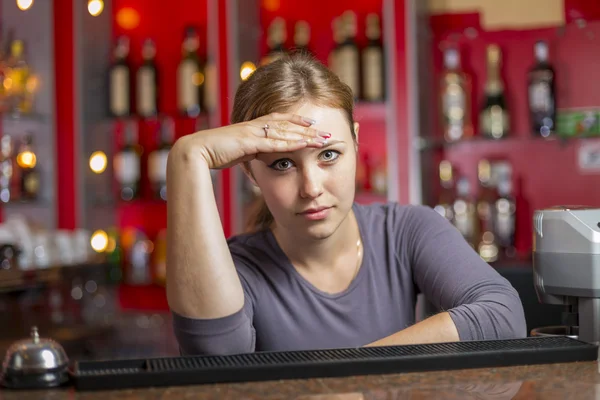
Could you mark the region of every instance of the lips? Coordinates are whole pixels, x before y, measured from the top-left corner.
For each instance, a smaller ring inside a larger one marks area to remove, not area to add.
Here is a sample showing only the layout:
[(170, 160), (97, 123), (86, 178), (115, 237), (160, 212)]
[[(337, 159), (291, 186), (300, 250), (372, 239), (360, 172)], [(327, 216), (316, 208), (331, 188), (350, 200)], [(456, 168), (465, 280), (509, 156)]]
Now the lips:
[(304, 211), (299, 214), (310, 214), (319, 212), (327, 209), (331, 207), (320, 206), (322, 207), (311, 208)]

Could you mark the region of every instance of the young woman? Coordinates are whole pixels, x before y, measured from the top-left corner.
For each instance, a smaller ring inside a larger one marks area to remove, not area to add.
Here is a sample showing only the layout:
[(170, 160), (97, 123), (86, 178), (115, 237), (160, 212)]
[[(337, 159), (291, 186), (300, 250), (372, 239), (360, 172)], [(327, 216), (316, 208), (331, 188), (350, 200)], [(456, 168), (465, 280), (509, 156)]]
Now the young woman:
[[(356, 162), (360, 128), (353, 120), (353, 97), (350, 89), (323, 65), (303, 55), (293, 55), (257, 69), (237, 90), (231, 125), (195, 133), (179, 139), (170, 152), (168, 163), (168, 248), (167, 293), (174, 320), (174, 329), (183, 354), (227, 354), (259, 351), (313, 349), (526, 337), (526, 326), (520, 298), (512, 286), (476, 254), (452, 225), (428, 207), (390, 203), (366, 206), (354, 203)], [(254, 231), (225, 240), (211, 183), (210, 169), (227, 168), (240, 163), (251, 182), (260, 188), (265, 205), (254, 219)], [(415, 302), (419, 291), (441, 312), (415, 324)]]

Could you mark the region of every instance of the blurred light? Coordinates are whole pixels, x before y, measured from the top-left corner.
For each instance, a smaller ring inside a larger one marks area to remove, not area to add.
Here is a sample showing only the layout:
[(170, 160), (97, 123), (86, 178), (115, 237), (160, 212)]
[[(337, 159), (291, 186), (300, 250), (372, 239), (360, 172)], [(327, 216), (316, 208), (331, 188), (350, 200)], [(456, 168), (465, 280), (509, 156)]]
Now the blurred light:
[(116, 246), (117, 244), (115, 238), (111, 236), (111, 237), (108, 238), (107, 249), (106, 247), (106, 252), (111, 253), (115, 251), (116, 250)]
[(101, 14), (104, 8), (104, 4), (103, 0), (89, 0), (88, 3), (88, 11), (93, 17), (97, 16)]
[(252, 74), (256, 69), (256, 65), (249, 61), (245, 61), (242, 65), (240, 69), (240, 76), (243, 81), (247, 80)]
[(36, 154), (28, 150), (22, 152), (17, 155), (17, 164), (22, 168), (34, 168), (36, 164)]
[(26, 87), (26, 91), (29, 93), (34, 93), (38, 90), (39, 84), (39, 79), (37, 76), (33, 75), (27, 80)]
[(107, 164), (107, 157), (104, 152), (100, 151), (96, 151), (90, 156), (89, 163), (90, 168), (94, 173), (99, 174), (105, 171)]
[(263, 0), (263, 8), (267, 10), (268, 11), (275, 11), (279, 10), (280, 6), (280, 0)]
[(118, 25), (122, 28), (128, 30), (134, 29), (139, 25), (140, 21), (140, 16), (138, 12), (134, 9), (130, 7), (126, 7), (119, 10), (116, 15), (116, 20)]
[(17, 6), (20, 10), (24, 11), (30, 8), (33, 4), (33, 0), (17, 0), (16, 2)]
[(98, 230), (93, 233), (93, 234), (90, 241), (91, 246), (95, 251), (100, 253), (105, 251), (108, 245), (108, 237), (106, 232), (102, 230)]
[(200, 72), (195, 72), (192, 78), (193, 82), (193, 84), (197, 86), (201, 86), (204, 83), (205, 79), (204, 74), (203, 74)]

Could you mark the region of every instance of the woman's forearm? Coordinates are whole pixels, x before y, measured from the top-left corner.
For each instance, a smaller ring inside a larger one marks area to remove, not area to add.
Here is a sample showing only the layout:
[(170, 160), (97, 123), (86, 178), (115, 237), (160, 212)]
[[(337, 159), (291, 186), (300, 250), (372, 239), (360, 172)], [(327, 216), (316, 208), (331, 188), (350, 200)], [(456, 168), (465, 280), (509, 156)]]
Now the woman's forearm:
[(179, 314), (192, 318), (207, 319), (218, 318), (230, 315), (241, 309), (244, 302), (244, 293), (225, 238), (216, 202), (209, 168), (199, 151), (194, 150), (193, 140), (185, 136), (170, 150), (167, 172), (168, 219), (167, 230), (167, 296), (170, 308)]
[(459, 341), (459, 334), (453, 321), (448, 312), (442, 312), (417, 323), (409, 327), (377, 341), (366, 345), (366, 347), (413, 344), (451, 342)]

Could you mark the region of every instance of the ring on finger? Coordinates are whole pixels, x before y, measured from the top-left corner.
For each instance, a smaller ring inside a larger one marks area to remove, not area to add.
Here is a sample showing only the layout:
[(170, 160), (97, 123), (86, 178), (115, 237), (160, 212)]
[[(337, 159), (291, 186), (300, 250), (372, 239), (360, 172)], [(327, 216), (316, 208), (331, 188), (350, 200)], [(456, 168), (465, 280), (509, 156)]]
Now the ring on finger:
[(262, 128), (265, 134), (265, 138), (268, 138), (268, 134), (269, 124), (265, 124)]

